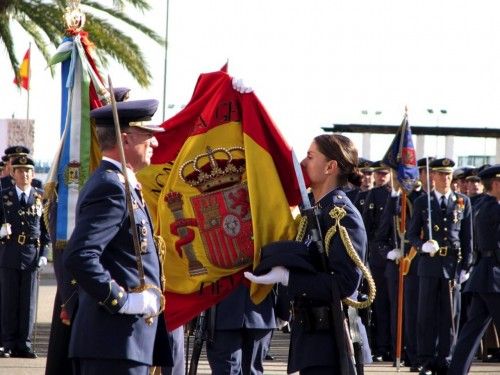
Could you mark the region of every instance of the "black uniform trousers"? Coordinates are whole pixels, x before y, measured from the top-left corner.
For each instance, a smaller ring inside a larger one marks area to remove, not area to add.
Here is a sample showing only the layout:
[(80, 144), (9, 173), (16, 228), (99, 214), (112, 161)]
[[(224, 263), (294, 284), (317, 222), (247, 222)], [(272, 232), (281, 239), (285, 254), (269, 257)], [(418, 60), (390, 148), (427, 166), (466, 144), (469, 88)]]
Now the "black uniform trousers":
[(2, 339), (4, 347), (13, 351), (26, 351), (31, 349), (31, 340), (35, 317), (36, 299), (37, 271), (32, 269), (24, 270), (5, 268), (0, 268), (0, 275), (1, 294), (3, 300), (1, 316), (2, 322)]
[[(235, 375), (240, 373), (240, 372), (230, 372), (227, 364), (230, 363), (232, 370), (237, 369), (241, 366), (241, 374), (263, 374), (264, 370), (262, 364), (262, 359), (264, 358), (272, 336), (272, 329), (256, 329), (243, 327), (237, 330), (214, 330), (214, 340), (207, 344), (207, 355), (213, 375), (228, 374)], [(249, 350), (245, 354), (243, 350)]]
[(391, 337), (390, 330), (390, 302), (386, 276), (385, 275), (385, 266), (381, 267), (371, 266), (370, 268), (377, 290), (377, 295), (373, 305), (373, 314), (372, 321), (375, 325), (375, 336), (372, 338), (374, 342), (373, 348), (376, 355), (380, 355), (388, 353), (392, 353)]
[(473, 293), (468, 320), (461, 329), (457, 344), (454, 350), (452, 359), (448, 373), (450, 375), (460, 375), (468, 373), (469, 369), (480, 344), (482, 338), (492, 319), (497, 327), (500, 327), (500, 294), (496, 293)]
[(406, 362), (411, 366), (415, 366), (419, 365), (417, 354), (417, 325), (418, 309), (419, 287), (419, 277), (415, 274), (409, 274), (404, 277), (404, 307), (403, 311), (404, 317), (404, 330)]
[(432, 277), (421, 277), (419, 281), (419, 300), (417, 325), (418, 339), (417, 345), (420, 364), (425, 365), (429, 364), (435, 356), (434, 350), (436, 341), (438, 342), (436, 363), (431, 364), (437, 366), (447, 366), (449, 360), (450, 348), (452, 338), (451, 325), (452, 327), (451, 312), (451, 308), (449, 294), (449, 280), (444, 278)]

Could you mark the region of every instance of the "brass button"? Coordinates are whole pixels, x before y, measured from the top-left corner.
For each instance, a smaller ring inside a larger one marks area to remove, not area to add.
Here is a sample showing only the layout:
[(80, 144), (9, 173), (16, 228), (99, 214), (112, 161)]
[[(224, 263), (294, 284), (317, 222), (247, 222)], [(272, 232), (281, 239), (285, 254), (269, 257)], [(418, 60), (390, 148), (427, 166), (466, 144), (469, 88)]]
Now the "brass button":
[(70, 285), (76, 285), (77, 284), (77, 280), (76, 279), (72, 279), (70, 283), (72, 284)]
[(113, 299), (111, 302), (111, 304), (112, 306), (116, 306), (118, 303), (117, 299)]
[(123, 296), (123, 292), (120, 291), (118, 294), (118, 298), (120, 298), (120, 300)]

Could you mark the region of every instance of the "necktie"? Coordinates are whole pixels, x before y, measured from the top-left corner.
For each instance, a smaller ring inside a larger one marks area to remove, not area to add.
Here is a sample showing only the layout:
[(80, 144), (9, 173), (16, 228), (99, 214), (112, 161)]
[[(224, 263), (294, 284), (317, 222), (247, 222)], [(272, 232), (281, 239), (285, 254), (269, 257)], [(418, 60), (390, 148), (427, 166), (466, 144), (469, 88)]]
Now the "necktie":
[(447, 211), (446, 210), (446, 199), (444, 195), (441, 198), (441, 202), (440, 207), (443, 212)]
[(21, 206), (24, 206), (22, 207), (26, 206), (27, 202), (26, 201), (26, 194), (23, 192), (22, 192), (20, 200)]

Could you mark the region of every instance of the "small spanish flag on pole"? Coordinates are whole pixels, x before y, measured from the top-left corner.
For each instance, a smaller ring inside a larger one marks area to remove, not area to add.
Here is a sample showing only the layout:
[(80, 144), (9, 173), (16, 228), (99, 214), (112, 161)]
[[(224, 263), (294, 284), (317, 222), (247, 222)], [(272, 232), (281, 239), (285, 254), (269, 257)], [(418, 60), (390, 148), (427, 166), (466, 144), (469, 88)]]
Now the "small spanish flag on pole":
[(13, 82), (17, 85), (24, 88), (24, 89), (29, 90), (30, 70), (30, 55), (31, 43), (30, 46), (26, 52), (20, 66), (15, 78)]

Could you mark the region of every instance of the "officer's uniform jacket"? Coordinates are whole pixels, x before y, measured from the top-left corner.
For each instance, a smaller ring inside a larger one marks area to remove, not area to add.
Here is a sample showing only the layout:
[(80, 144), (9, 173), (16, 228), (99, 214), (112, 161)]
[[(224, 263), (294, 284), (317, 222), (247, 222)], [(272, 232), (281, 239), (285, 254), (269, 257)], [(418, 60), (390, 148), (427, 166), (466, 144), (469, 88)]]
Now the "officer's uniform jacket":
[(12, 235), (0, 239), (2, 245), (0, 253), (0, 267), (23, 270), (35, 270), (40, 256), (47, 256), (48, 250), (48, 244), (50, 240), (45, 226), (42, 213), (42, 202), (43, 190), (31, 187), (29, 196), (26, 199), (26, 206), (22, 207), (17, 194), (16, 187), (12, 185), (3, 191), (1, 197), (3, 208), (0, 209), (0, 223), (6, 222), (11, 224)]
[[(64, 265), (73, 276), (78, 284), (79, 306), (73, 323), (69, 351), (69, 357), (104, 359), (124, 359), (146, 364), (171, 365), (171, 354), (163, 314), (156, 318), (149, 327), (142, 316), (117, 313), (126, 301), (128, 292), (139, 285), (139, 278), (125, 195), (124, 177), (114, 164), (104, 160), (81, 190), (77, 206), (76, 223), (73, 233), (63, 253)], [(131, 188), (135, 219), (141, 247), (141, 253), (146, 283), (161, 287), (160, 278), (161, 272), (159, 259), (153, 237), (153, 230), (147, 210), (136, 191)]]
[(460, 270), (468, 270), (471, 264), (472, 248), (472, 214), (470, 201), (468, 197), (460, 193), (451, 192), (447, 201), (446, 214), (442, 214), (439, 202), (434, 192), (431, 192), (431, 210), (432, 238), (439, 243), (440, 250), (432, 257), (425, 253), (420, 252), (423, 244), (429, 239), (428, 230), (428, 202), (427, 195), (423, 195), (415, 200), (414, 211), (408, 232), (410, 243), (415, 246), (420, 253), (421, 258), (419, 263), (418, 276), (437, 277), (449, 279), (454, 279)]
[(500, 205), (494, 196), (485, 195), (479, 208), (474, 220), (475, 240), (477, 245), (478, 255), (478, 260), (473, 270), (464, 290), (466, 292), (489, 293), (500, 293), (500, 257), (497, 259), (495, 255), (495, 251), (500, 253)]
[[(329, 272), (324, 272), (321, 264), (321, 260), (316, 244), (312, 240), (310, 234), (311, 225), (309, 221), (303, 240), (307, 245), (311, 255), (311, 260), (318, 273), (315, 274), (297, 271), (290, 271), (288, 293), (294, 300), (294, 309), (307, 310), (327, 306), (332, 302), (332, 286), (336, 283), (339, 288), (341, 299), (350, 296), (358, 289), (361, 278), (361, 272), (355, 265), (347, 253), (338, 231), (332, 238), (326, 251), (328, 255), (328, 263)], [(334, 336), (333, 329), (313, 332), (308, 332), (299, 316), (295, 316), (292, 320), (292, 331), (288, 372), (294, 372), (306, 367), (315, 366), (338, 366), (339, 362), (336, 354)], [(361, 215), (343, 191), (335, 189), (323, 197), (317, 204), (320, 209), (320, 218), (321, 232), (324, 237), (328, 230), (334, 225), (334, 221), (330, 215), (330, 211), (336, 206), (343, 207), (347, 213), (340, 223), (347, 231), (354, 248), (362, 260), (365, 256), (367, 244), (366, 234)]]
[(369, 261), (370, 267), (374, 267), (385, 268), (386, 264), (386, 259), (382, 257), (378, 251), (374, 242), (375, 234), (380, 224), (383, 211), (388, 199), (391, 195), (391, 189), (389, 184), (374, 188), (370, 190), (366, 197), (362, 215), (365, 226), (370, 248), (369, 257)]

